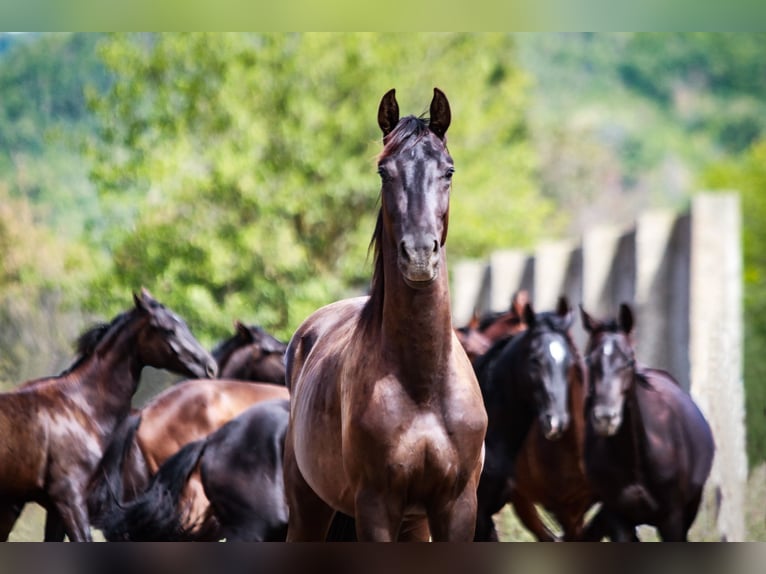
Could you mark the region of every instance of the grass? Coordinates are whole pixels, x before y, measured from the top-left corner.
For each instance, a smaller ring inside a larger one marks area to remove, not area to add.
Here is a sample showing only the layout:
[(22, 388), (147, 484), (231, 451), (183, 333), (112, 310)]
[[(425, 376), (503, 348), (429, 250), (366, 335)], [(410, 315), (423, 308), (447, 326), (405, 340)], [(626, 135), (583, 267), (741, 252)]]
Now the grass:
[[(766, 463), (762, 463), (749, 473), (745, 503), (746, 541), (766, 542)], [(24, 510), (9, 538), (10, 541), (39, 541), (43, 539), (45, 514), (42, 508), (35, 504), (28, 504)], [(520, 523), (510, 507), (506, 506), (495, 518), (499, 536), (502, 541), (516, 541), (531, 542), (535, 539)], [(709, 496), (707, 498), (690, 532), (689, 538), (693, 541), (717, 541), (718, 537), (715, 528), (714, 513)], [(639, 537), (644, 541), (658, 541), (655, 529), (650, 527), (640, 527)], [(542, 511), (542, 517), (555, 533), (561, 531), (549, 516)], [(94, 540), (103, 541), (103, 537), (100, 532), (94, 531)]]

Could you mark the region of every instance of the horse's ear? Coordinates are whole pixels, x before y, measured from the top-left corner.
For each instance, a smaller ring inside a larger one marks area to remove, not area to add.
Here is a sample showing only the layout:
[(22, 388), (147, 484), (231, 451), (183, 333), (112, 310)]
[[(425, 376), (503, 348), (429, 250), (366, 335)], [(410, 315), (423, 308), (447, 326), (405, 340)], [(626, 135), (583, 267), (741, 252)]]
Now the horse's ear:
[(140, 295), (134, 292), (133, 295), (135, 307), (143, 310), (150, 311), (151, 303), (155, 301), (153, 297), (145, 287), (142, 287), (140, 291)]
[(564, 323), (563, 327), (566, 329), (570, 328), (573, 320), (572, 311), (568, 301), (567, 297), (562, 295), (558, 298), (556, 310), (557, 315), (564, 319)]
[(442, 91), (435, 87), (434, 94), (430, 107), (430, 116), (429, 127), (434, 134), (443, 140), (451, 122), (451, 113), (449, 104), (445, 95)]
[(528, 303), (529, 299), (529, 295), (527, 290), (523, 289), (516, 292), (512, 298), (510, 310), (520, 319), (522, 318), (523, 310), (524, 306)]
[(475, 307), (472, 314), (467, 327), (472, 330), (477, 330), (480, 324), (480, 320), (478, 311)]
[(399, 109), (395, 94), (395, 89), (391, 88), (383, 97), (380, 103), (378, 113), (378, 123), (384, 137), (388, 135), (392, 131), (399, 121)]
[(588, 332), (594, 332), (597, 328), (598, 324), (596, 320), (591, 317), (583, 308), (582, 304), (579, 305), (581, 314), (581, 318), (584, 329)]
[(524, 306), (522, 316), (526, 325), (530, 328), (534, 327), (535, 319), (535, 313), (531, 303), (527, 302)]
[(253, 339), (252, 334), (249, 328), (239, 320), (235, 320), (234, 326), (238, 334), (248, 339)]
[(619, 310), (619, 317), (618, 319), (620, 328), (624, 333), (629, 334), (632, 332), (634, 324), (634, 320), (632, 311), (629, 305), (622, 303)]

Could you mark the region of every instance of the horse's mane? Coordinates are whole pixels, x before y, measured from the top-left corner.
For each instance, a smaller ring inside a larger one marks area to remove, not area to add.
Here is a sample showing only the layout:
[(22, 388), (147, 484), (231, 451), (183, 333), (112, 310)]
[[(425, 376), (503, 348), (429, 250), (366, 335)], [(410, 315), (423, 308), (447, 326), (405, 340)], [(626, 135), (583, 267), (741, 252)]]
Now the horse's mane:
[(108, 323), (97, 323), (81, 333), (76, 341), (75, 348), (77, 356), (72, 364), (59, 374), (59, 376), (64, 376), (72, 372), (83, 363), (86, 359), (92, 355), (98, 345), (110, 331), (119, 326), (120, 327), (128, 320), (131, 315), (131, 311), (127, 311), (118, 315)]
[[(374, 252), (373, 274), (369, 291), (370, 296), (362, 311), (360, 322), (364, 329), (382, 320), (384, 288), (384, 272), (381, 248), (383, 236), (382, 204), (379, 209), (375, 228), (368, 249)], [(379, 162), (397, 152), (406, 144), (414, 144), (429, 131), (429, 123), (427, 118), (423, 116), (418, 117), (411, 115), (401, 119), (393, 130), (383, 138), (384, 147), (378, 157)]]

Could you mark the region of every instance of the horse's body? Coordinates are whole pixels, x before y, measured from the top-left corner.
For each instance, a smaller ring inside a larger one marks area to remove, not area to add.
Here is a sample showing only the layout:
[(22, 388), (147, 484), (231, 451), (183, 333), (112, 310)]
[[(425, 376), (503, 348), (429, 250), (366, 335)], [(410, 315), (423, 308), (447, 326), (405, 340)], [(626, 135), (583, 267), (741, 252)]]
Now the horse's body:
[[(572, 318), (568, 303), (562, 297), (556, 311), (535, 314), (528, 303), (522, 316), (527, 329), (510, 338), (498, 340), (487, 353), (481, 356), (474, 364), (480, 384), (489, 419), (486, 441), (486, 459), (479, 486), (476, 540), (496, 540), (497, 536), (492, 518), (510, 499), (518, 503), (519, 515), (541, 539), (545, 539), (544, 533), (533, 521), (540, 521), (532, 502), (543, 502), (543, 496), (549, 504), (564, 508), (563, 500), (570, 498), (566, 492), (546, 493), (547, 489), (535, 483), (540, 477), (542, 459), (557, 465), (551, 472), (573, 474), (571, 466), (577, 454), (569, 453), (570, 445), (576, 445), (576, 424), (570, 424), (571, 406), (577, 399), (577, 387), (582, 375), (579, 358), (568, 331)], [(537, 443), (539, 437), (546, 441), (567, 441), (551, 451), (545, 445), (546, 453), (535, 452), (543, 445)], [(518, 490), (515, 483), (519, 453), (526, 453), (521, 466), (523, 474)], [(567, 452), (566, 459), (559, 458), (556, 449)], [(540, 437), (530, 431), (537, 427)], [(549, 477), (544, 483), (557, 480)]]
[(386, 144), (377, 164), (382, 180), (381, 206), (374, 236), (376, 258), (370, 296), (336, 302), (315, 312), (295, 331), (287, 350), (287, 383), (291, 390), (291, 413), (285, 447), (285, 486), (290, 511), (288, 540), (323, 540), (336, 510), (354, 517), (359, 540), (427, 539), (429, 534), (436, 540), (471, 540), (475, 524), (476, 488), (481, 467), (486, 418), (475, 374), (452, 329), (445, 252), (452, 162), (444, 144), (444, 136), (451, 119), (446, 97), (435, 88), (429, 122), (410, 116), (401, 120), (393, 89), (384, 96), (377, 116)]
[(213, 349), (212, 353), (218, 365), (220, 378), (281, 384), (285, 385), (285, 376), (284, 355), (287, 345), (274, 337), (258, 326), (244, 324), (236, 320), (235, 325), (235, 334), (219, 344)]
[[(289, 399), (289, 391), (282, 385), (218, 379), (186, 380), (163, 391), (137, 412), (142, 421), (135, 435), (116, 434), (110, 447), (118, 454), (111, 458), (105, 458), (93, 477), (89, 499), (92, 519), (97, 527), (102, 527), (102, 518), (116, 504), (115, 495), (124, 503), (147, 488), (151, 479), (166, 461), (188, 443), (201, 440), (255, 404), (269, 399)], [(200, 538), (207, 539), (210, 528), (199, 518), (205, 516), (208, 506), (198, 474), (194, 473), (185, 486), (183, 504), (189, 508), (188, 516)], [(124, 486), (113, 494), (109, 487), (117, 481), (117, 474)]]
[(87, 484), (113, 429), (129, 412), (131, 399), (137, 388), (141, 371), (145, 365), (166, 369), (188, 376), (216, 375), (216, 367), (213, 359), (194, 338), (183, 321), (156, 301), (144, 289), (140, 297), (135, 295), (135, 307), (117, 317), (109, 324), (96, 327), (81, 337), (79, 343), (80, 357), (70, 368), (60, 375), (26, 383), (17, 389), (0, 395), (0, 534), (5, 541), (25, 503), (32, 501), (39, 503), (56, 519), (46, 526), (46, 538), (63, 538), (65, 533), (72, 541), (90, 541), (89, 521), (85, 501)]
[[(153, 541), (184, 541), (204, 539), (213, 540), (224, 538), (228, 541), (282, 541), (286, 536), (288, 510), (284, 495), (282, 458), (285, 434), (288, 420), (289, 403), (285, 398), (261, 402), (251, 407), (202, 440), (188, 443), (161, 466), (147, 490), (129, 502), (113, 507), (103, 519), (105, 536), (110, 540)], [(200, 476), (205, 495), (210, 502), (202, 516), (193, 515), (183, 496), (186, 483), (194, 472)], [(127, 433), (134, 432), (139, 420), (137, 414), (127, 428)]]
[(587, 538), (600, 539), (609, 528), (615, 540), (635, 540), (635, 527), (641, 523), (656, 526), (663, 541), (684, 541), (696, 516), (704, 487), (710, 471), (714, 454), (714, 440), (708, 423), (690, 397), (669, 374), (664, 371), (637, 366), (631, 339), (633, 320), (631, 309), (623, 303), (618, 320), (606, 322), (595, 320), (582, 310), (583, 323), (590, 336), (587, 348), (589, 368), (589, 393), (586, 405), (586, 429), (585, 460), (587, 474), (602, 503), (601, 509), (588, 528)]

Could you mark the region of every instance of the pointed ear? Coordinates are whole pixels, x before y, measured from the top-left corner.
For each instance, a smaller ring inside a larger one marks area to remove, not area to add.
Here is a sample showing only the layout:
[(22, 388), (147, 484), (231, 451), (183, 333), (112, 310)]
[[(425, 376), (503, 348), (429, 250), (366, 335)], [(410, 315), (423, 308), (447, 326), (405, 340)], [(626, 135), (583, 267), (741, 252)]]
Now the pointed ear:
[(442, 91), (435, 87), (434, 94), (430, 107), (430, 118), (429, 127), (434, 134), (443, 140), (451, 121), (451, 113), (449, 104), (445, 95)]
[(395, 94), (395, 89), (391, 89), (384, 95), (380, 103), (378, 113), (378, 122), (379, 126), (382, 131), (384, 138), (392, 131), (399, 121), (399, 109)]
[(532, 328), (535, 323), (535, 313), (531, 303), (527, 302), (524, 306), (523, 311), (523, 319), (528, 328)]
[(563, 329), (570, 329), (573, 319), (573, 314), (567, 298), (561, 295), (558, 300), (556, 310), (557, 315), (563, 319)]
[(586, 331), (590, 333), (595, 331), (598, 326), (598, 322), (594, 319), (586, 312), (581, 303), (579, 306), (581, 314), (581, 319), (583, 327)]
[(524, 306), (529, 302), (529, 298), (528, 291), (523, 289), (516, 292), (512, 298), (510, 310), (520, 319), (522, 318), (523, 310)]
[(133, 293), (134, 304), (136, 308), (148, 311), (150, 310), (150, 303), (153, 299), (150, 293), (143, 286), (139, 294)]
[(252, 340), (252, 334), (249, 328), (239, 320), (235, 320), (234, 324), (236, 332), (241, 336), (249, 340)]
[(632, 311), (630, 307), (626, 303), (622, 303), (620, 306), (618, 321), (619, 327), (624, 333), (629, 334), (632, 332), (634, 325), (634, 320)]

